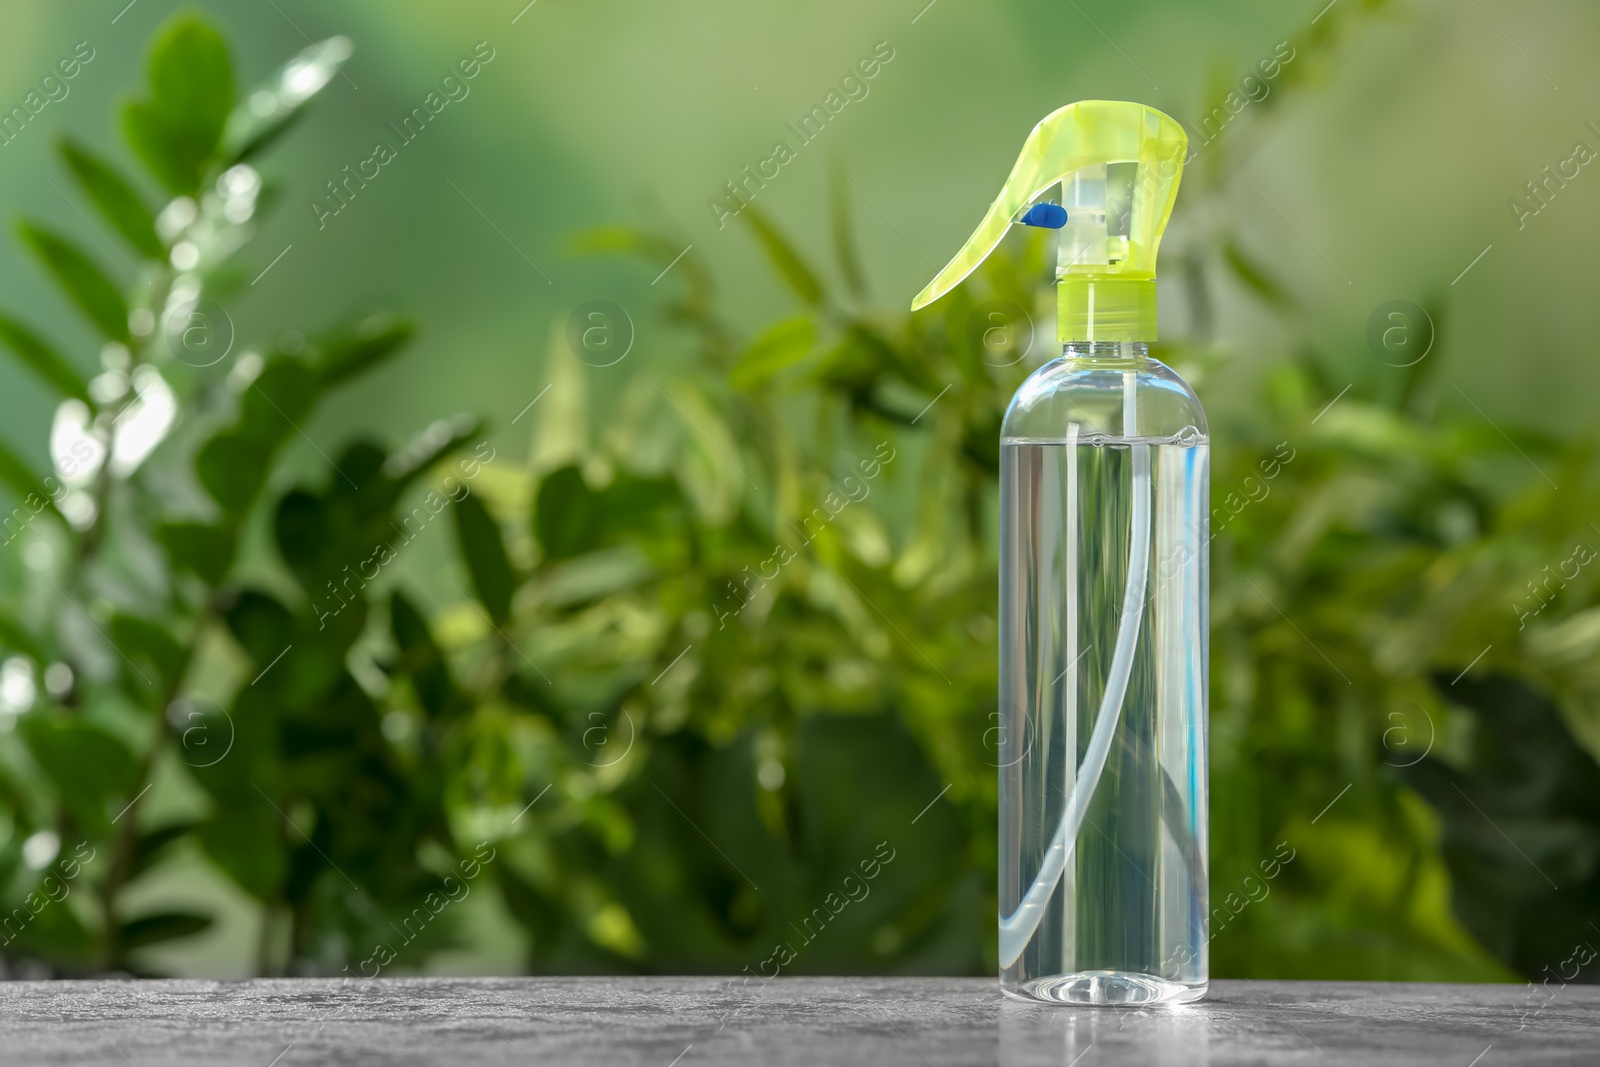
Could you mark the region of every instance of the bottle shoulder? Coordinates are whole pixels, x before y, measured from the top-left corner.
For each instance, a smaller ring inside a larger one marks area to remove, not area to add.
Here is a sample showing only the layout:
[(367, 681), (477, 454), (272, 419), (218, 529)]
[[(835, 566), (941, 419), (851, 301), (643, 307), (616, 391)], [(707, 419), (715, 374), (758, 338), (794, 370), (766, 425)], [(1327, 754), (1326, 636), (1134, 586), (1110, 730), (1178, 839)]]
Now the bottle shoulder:
[[(1005, 439), (1062, 440), (1075, 423), (1081, 435), (1203, 438), (1209, 433), (1203, 408), (1192, 388), (1173, 370), (1154, 358), (1120, 359), (1062, 357), (1045, 364), (1026, 379), (1013, 397), (1004, 420), (1002, 435)], [(1124, 423), (1131, 374), (1135, 424), (1130, 435)]]

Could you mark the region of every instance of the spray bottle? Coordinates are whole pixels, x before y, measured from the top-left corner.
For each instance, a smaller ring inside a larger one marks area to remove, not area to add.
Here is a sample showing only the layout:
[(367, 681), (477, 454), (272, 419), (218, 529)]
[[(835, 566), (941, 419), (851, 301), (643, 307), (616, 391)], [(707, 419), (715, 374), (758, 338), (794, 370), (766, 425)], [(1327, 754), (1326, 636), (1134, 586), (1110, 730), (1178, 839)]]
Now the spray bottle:
[(1002, 428), (1000, 491), (999, 691), (1002, 728), (1000, 785), (999, 958), (1002, 990), (1011, 996), (1059, 1003), (1128, 1005), (1199, 1000), (1207, 989), (1207, 850), (1208, 440), (1204, 413), (1191, 387), (1148, 353), (1156, 334), (1155, 255), (1174, 203), (1188, 143), (1181, 125), (1153, 108), (1128, 102), (1082, 101), (1059, 109), (1035, 126), (1003, 188), (972, 237), (911, 305), (920, 309), (956, 287), (1016, 224), (1057, 229), (1057, 332), (1064, 351), (1026, 379), (1010, 403)]

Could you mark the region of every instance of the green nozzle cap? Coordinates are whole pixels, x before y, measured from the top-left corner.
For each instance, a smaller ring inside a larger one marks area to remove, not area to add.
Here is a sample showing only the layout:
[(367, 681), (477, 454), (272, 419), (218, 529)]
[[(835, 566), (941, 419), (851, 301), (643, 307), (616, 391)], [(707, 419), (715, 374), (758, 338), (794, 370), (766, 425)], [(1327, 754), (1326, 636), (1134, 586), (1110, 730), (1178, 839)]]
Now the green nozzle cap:
[(1143, 104), (1114, 101), (1080, 101), (1057, 110), (1034, 127), (1004, 187), (967, 243), (913, 302), (912, 311), (928, 305), (961, 283), (990, 253), (1039, 196), (1059, 182), (1066, 219), (1058, 244), (1058, 338), (1062, 341), (1148, 341), (1156, 338), (1155, 262), (1160, 239), (1170, 217), (1187, 151), (1187, 135), (1174, 119)]

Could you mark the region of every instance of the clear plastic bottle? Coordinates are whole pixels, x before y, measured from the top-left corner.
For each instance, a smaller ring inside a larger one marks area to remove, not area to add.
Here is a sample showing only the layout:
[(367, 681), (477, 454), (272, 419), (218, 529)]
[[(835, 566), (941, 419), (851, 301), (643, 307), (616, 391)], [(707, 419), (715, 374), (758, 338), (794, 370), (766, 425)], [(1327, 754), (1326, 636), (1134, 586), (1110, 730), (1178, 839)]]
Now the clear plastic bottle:
[(1128, 1004), (1196, 1000), (1207, 987), (1207, 726), (1208, 444), (1204, 414), (1192, 390), (1139, 343), (1069, 343), (1064, 356), (1040, 369), (1019, 388), (1005, 419), (1001, 449), (1000, 704), (1003, 725), (1000, 794), (1001, 987), (1012, 995), (1065, 1003)]
[(953, 290), (1018, 225), (1056, 230), (1056, 335), (1065, 353), (1024, 381), (1005, 416), (1001, 442), (999, 956), (1002, 989), (1010, 995), (1071, 1004), (1143, 1004), (1197, 1000), (1207, 991), (1207, 826), (1208, 442), (1205, 417), (1191, 388), (1147, 352), (1157, 333), (1156, 258), (1173, 207), (1189, 143), (1180, 123), (1144, 104), (1090, 100), (1062, 106), (1034, 126), (1004, 186), (967, 242), (912, 303), (915, 310)]

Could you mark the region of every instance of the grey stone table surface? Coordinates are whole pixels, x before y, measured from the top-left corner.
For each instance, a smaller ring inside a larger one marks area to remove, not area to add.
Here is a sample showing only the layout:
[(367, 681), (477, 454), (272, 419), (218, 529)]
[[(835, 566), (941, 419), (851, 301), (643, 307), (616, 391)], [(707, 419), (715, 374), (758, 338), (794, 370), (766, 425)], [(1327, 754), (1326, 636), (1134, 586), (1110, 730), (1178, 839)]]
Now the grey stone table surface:
[(0, 1064), (106, 1064), (121, 1067), (182, 1063), (278, 1067), (313, 1064), (641, 1065), (645, 1067), (708, 1067), (729, 1064), (1046, 1064), (1087, 1067), (1122, 1064), (1278, 1065), (1417, 1064), (1469, 1067), (1543, 1063), (1600, 1064), (1600, 987), (1354, 983), (1217, 981), (1206, 1001), (1175, 1009), (1066, 1008), (1003, 999), (992, 979), (800, 978), (747, 983), (711, 978), (417, 978), (362, 981), (299, 979), (218, 982), (175, 980), (0, 983)]

